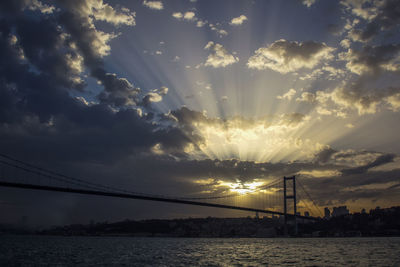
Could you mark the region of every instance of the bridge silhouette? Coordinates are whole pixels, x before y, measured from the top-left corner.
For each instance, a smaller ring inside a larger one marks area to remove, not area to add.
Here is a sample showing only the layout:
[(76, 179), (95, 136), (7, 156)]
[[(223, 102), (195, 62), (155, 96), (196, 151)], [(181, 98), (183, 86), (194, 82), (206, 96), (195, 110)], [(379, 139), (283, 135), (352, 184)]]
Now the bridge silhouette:
[[(28, 163), (0, 153), (0, 186), (24, 189), (39, 190), (97, 196), (124, 198), (180, 204), (208, 207), (253, 212), (257, 214), (268, 214), (274, 216), (283, 216), (286, 229), (289, 220), (294, 221), (297, 229), (297, 219), (314, 220), (318, 220), (320, 217), (301, 215), (297, 213), (297, 206), (299, 202), (299, 193), (296, 188), (296, 181), (304, 192), (303, 197), (307, 199), (314, 207), (314, 211), (322, 215), (318, 208), (307, 192), (305, 188), (295, 176), (289, 177), (278, 178), (269, 183), (243, 195), (239, 194), (212, 195), (202, 196), (169, 196), (135, 192), (98, 183), (96, 183), (83, 179), (69, 176), (50, 170)], [(249, 198), (256, 195), (256, 202), (252, 201), (254, 205), (263, 203), (263, 207), (252, 207), (240, 205), (240, 198)], [(293, 213), (288, 212), (291, 200), (293, 199), (292, 207)], [(310, 206), (303, 202), (310, 212), (312, 210)], [(283, 210), (278, 209), (283, 203)], [(228, 201), (228, 203), (221, 203), (221, 201)]]

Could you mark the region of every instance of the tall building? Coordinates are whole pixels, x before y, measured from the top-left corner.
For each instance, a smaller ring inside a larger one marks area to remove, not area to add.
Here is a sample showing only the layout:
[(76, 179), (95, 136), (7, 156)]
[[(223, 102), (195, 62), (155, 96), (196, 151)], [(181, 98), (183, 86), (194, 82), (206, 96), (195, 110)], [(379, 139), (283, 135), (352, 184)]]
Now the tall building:
[(325, 207), (324, 210), (324, 218), (328, 219), (329, 217), (330, 219), (331, 214), (329, 208)]

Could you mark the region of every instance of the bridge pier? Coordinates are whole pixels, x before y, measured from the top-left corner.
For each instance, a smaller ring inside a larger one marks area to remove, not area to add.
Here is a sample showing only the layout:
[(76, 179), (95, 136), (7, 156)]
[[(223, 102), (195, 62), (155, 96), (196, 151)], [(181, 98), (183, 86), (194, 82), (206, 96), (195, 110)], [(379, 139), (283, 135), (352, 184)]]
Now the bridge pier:
[[(288, 223), (287, 204), (287, 199), (293, 199), (294, 219), (294, 227), (295, 227), (294, 231), (294, 235), (297, 236), (298, 232), (297, 219), (297, 208), (296, 204), (297, 200), (296, 193), (296, 183), (295, 176), (291, 176), (293, 177), (285, 177), (283, 178), (284, 192), (284, 233), (286, 237), (288, 234)], [(291, 180), (292, 182), (292, 188), (293, 190), (292, 195), (288, 195), (287, 192), (287, 181), (288, 181)]]

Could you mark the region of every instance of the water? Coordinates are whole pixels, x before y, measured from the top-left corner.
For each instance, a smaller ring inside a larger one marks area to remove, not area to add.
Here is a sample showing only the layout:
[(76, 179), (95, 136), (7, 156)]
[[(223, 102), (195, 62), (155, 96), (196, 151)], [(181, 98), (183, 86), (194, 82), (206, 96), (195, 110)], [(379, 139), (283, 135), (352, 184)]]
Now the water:
[(285, 239), (253, 239), (237, 238), (233, 239), (201, 238), (142, 238), (120, 237), (57, 237), (35, 236), (0, 236), (0, 266), (143, 266), (400, 266), (400, 238), (329, 238)]

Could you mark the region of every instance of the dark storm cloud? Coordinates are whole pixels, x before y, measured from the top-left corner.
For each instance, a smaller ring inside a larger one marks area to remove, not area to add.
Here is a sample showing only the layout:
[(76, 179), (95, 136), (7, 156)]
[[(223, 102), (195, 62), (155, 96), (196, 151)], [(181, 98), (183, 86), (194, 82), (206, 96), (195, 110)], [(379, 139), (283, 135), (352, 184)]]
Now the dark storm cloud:
[(98, 99), (103, 103), (109, 104), (118, 107), (129, 105), (135, 105), (137, 102), (137, 96), (140, 91), (140, 89), (134, 87), (127, 79), (123, 78), (118, 78), (116, 74), (105, 73), (101, 70), (97, 68), (95, 75), (103, 84), (105, 90), (99, 94)]
[[(52, 114), (58, 114), (63, 113), (68, 110), (74, 105), (73, 100), (63, 88), (64, 83), (60, 84), (60, 80), (53, 71), (38, 73), (31, 70), (31, 65), (26, 62), (30, 59), (29, 55), (21, 59), (21, 53), (18, 43), (14, 44), (10, 41), (15, 36), (11, 34), (12, 28), (9, 23), (3, 21), (1, 29), (0, 44), (0, 50), (1, 58), (5, 58), (8, 60), (3, 60), (0, 64), (0, 70), (2, 93), (9, 103), (13, 105), (14, 112), (10, 112), (6, 105), (1, 106), (1, 114), (8, 114), (8, 122), (12, 113), (15, 119), (21, 120), (23, 116), (30, 115), (37, 115), (41, 121), (49, 120)], [(40, 63), (35, 69), (46, 71), (47, 67), (41, 68)], [(46, 60), (47, 55), (44, 49), (42, 55), (43, 60)], [(32, 23), (34, 28), (39, 25)]]
[[(321, 165), (314, 162), (273, 163), (258, 163), (249, 161), (229, 160), (195, 160), (185, 159), (178, 161), (172, 157), (166, 155), (156, 156), (150, 156), (151, 160), (145, 156), (130, 158), (114, 168), (118, 177), (131, 177), (124, 182), (129, 186), (140, 181), (141, 190), (149, 192), (155, 190), (160, 193), (167, 193), (173, 195), (178, 195), (185, 191), (185, 196), (204, 196), (203, 191), (208, 191), (207, 195), (230, 194), (229, 188), (216, 186), (221, 181), (236, 183), (250, 183), (256, 180), (268, 182), (290, 175), (296, 175), (314, 199), (318, 199), (319, 205), (328, 205), (366, 199), (376, 199), (385, 195), (392, 200), (396, 200), (396, 188), (389, 188), (392, 183), (398, 183), (398, 178), (400, 174), (400, 169), (384, 171), (370, 171), (372, 167), (381, 166), (392, 161), (394, 155), (388, 154), (381, 154), (371, 161), (361, 166), (365, 172), (339, 172), (346, 166), (338, 160), (347, 156), (351, 159), (351, 155), (363, 158), (373, 152), (353, 152), (349, 153), (343, 152), (337, 152), (338, 162), (332, 162)], [(305, 174), (305, 171), (323, 172), (337, 170), (337, 174), (316, 177)], [(199, 180), (208, 180), (207, 184), (194, 183)], [(150, 172), (148, 170), (153, 166), (158, 166)]]
[(398, 183), (398, 178), (400, 174), (400, 170), (398, 169), (388, 171), (377, 171), (365, 173), (350, 174), (334, 177), (314, 179), (300, 178), (313, 197), (321, 205), (336, 205), (340, 203), (344, 203), (349, 201), (372, 200), (377, 200), (398, 201), (398, 190), (390, 184), (393, 183)]
[(92, 23), (91, 19), (83, 14), (85, 9), (87, 9), (85, 1), (60, 1), (65, 10), (62, 11), (59, 17), (59, 21), (65, 28), (70, 35), (71, 41), (75, 42), (79, 50), (83, 56), (85, 65), (88, 67), (92, 76), (99, 80), (104, 87), (104, 91), (100, 93), (98, 97), (101, 102), (119, 107), (129, 105), (136, 104), (137, 99), (136, 99), (139, 89), (134, 87), (127, 79), (118, 77), (117, 74), (107, 73), (103, 66), (102, 56), (108, 48), (106, 43), (101, 39), (105, 38), (103, 34), (98, 32)]
[[(103, 64), (102, 57), (107, 49), (107, 44), (101, 41), (102, 35), (75, 9), (62, 9), (53, 14), (45, 15), (27, 10), (27, 2), (13, 1), (1, 1), (0, 35), (0, 78), (0, 147), (2, 153), (11, 155), (17, 158), (62, 172), (106, 184), (122, 185), (119, 175), (131, 177), (130, 173), (121, 170), (111, 175), (108, 171), (115, 163), (125, 159), (134, 154), (149, 155), (146, 160), (152, 160), (150, 148), (159, 142), (167, 152), (178, 154), (188, 141), (178, 128), (160, 128), (151, 122), (148, 115), (141, 117), (137, 111), (136, 98), (139, 92), (128, 80), (106, 71)], [(51, 194), (44, 193), (34, 195), (12, 191), (4, 191), (1, 199), (18, 199), (27, 205), (23, 212), (28, 216), (37, 217), (37, 222), (44, 223), (49, 220), (64, 223), (72, 220), (81, 206), (75, 196), (59, 196), (54, 198)], [(77, 86), (75, 78), (80, 76), (80, 67), (88, 69), (90, 75), (100, 82), (105, 90), (99, 94), (99, 103), (87, 103), (72, 96), (77, 89), (82, 92), (87, 91), (86, 85), (81, 83)], [(59, 203), (64, 208), (49, 206), (43, 203)], [(7, 210), (7, 218), (19, 212)], [(101, 213), (100, 209), (91, 205), (89, 209)], [(78, 1), (76, 7), (86, 2)], [(128, 171), (130, 163), (123, 166)], [(126, 106), (129, 108), (113, 109)]]
[(13, 1), (1, 1), (0, 6), (0, 11), (4, 17), (5, 16), (9, 15), (11, 16), (21, 11), (25, 8), (26, 8), (28, 4), (31, 1), (27, 0), (17, 0)]
[(329, 147), (322, 149), (320, 152), (315, 155), (315, 157), (314, 161), (318, 163), (324, 163), (328, 162), (331, 158), (331, 156), (337, 152), (337, 151)]
[(366, 173), (369, 169), (392, 162), (395, 157), (395, 155), (393, 154), (386, 154), (380, 156), (373, 161), (365, 165), (353, 168), (341, 170), (341, 171), (343, 175), (358, 174)]
[[(113, 110), (109, 107), (122, 107), (128, 105), (136, 108), (136, 99), (139, 92), (128, 80), (107, 72), (104, 68), (98, 44), (99, 33), (91, 25), (89, 19), (81, 14), (80, 10), (84, 8), (85, 2), (79, 1), (74, 6), (68, 0), (66, 4), (67, 9), (50, 16), (44, 15), (26, 16), (23, 11), (27, 3), (15, 3), (4, 9), (15, 13), (12, 17), (2, 16), (0, 23), (0, 57), (6, 59), (0, 62), (0, 93), (1, 97), (0, 116), (2, 138), (1, 140), (3, 153), (24, 154), (24, 158), (35, 158), (35, 154), (49, 155), (54, 160), (86, 160), (90, 159), (103, 160), (117, 159), (139, 151), (145, 151), (155, 144), (160, 143), (169, 150), (180, 151), (188, 139), (177, 129), (168, 128), (162, 129), (148, 121), (148, 117), (140, 117), (136, 109)], [(70, 92), (75, 89), (86, 90), (82, 83), (78, 89), (70, 78), (76, 73), (68, 60), (77, 59), (78, 55), (82, 56), (83, 63), (100, 82), (105, 87), (99, 96), (100, 103), (87, 105), (71, 96)], [(162, 92), (166, 93), (168, 89), (164, 88)], [(32, 155), (26, 152), (32, 150)]]
[(73, 49), (69, 47), (70, 44), (68, 39), (62, 35), (63, 33), (54, 19), (46, 17), (38, 21), (22, 17), (18, 17), (15, 28), (18, 40), (17, 44), (21, 46), (25, 56), (30, 64), (34, 65), (37, 70), (53, 79), (55, 84), (66, 88), (77, 89), (82, 89), (84, 85), (83, 81), (74, 82), (71, 78), (78, 72), (72, 67), (70, 62), (79, 61), (79, 54)]

